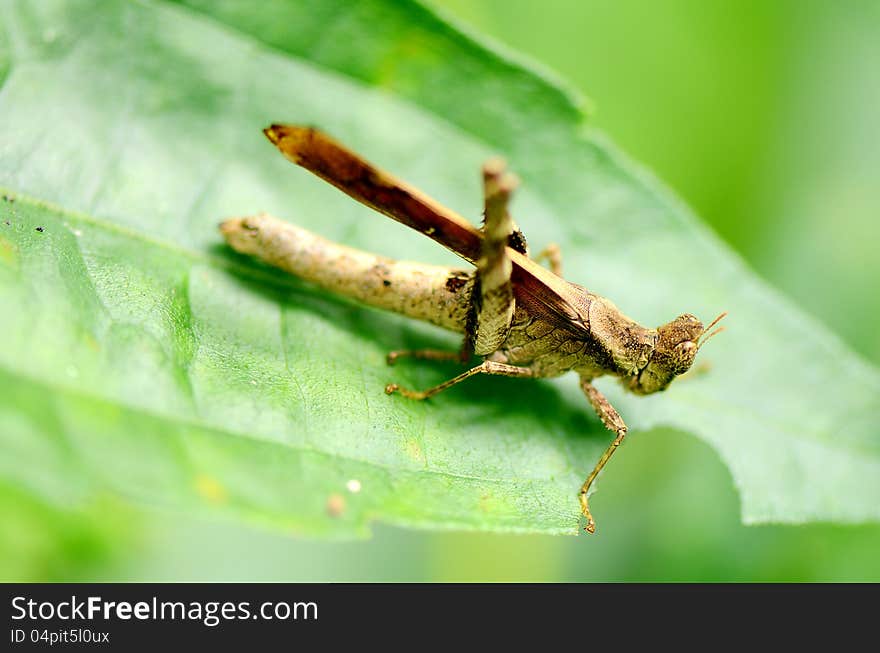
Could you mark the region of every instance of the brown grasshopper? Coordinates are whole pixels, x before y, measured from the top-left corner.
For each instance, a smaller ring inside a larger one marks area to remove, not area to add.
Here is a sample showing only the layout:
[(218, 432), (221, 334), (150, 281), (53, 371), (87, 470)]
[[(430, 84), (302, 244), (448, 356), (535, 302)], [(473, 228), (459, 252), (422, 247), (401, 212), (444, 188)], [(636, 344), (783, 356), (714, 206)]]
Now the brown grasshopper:
[[(219, 226), (227, 242), (237, 251), (254, 256), (325, 289), (465, 334), (461, 351), (413, 350), (389, 352), (389, 365), (403, 357), (467, 362), (475, 354), (483, 359), (480, 364), (435, 387), (420, 392), (391, 383), (384, 390), (412, 399), (426, 399), (478, 373), (526, 378), (555, 377), (572, 370), (578, 373), (582, 390), (600, 419), (615, 437), (581, 487), (579, 498), (588, 533), (596, 529), (588, 504), (588, 494), (594, 480), (623, 440), (628, 428), (616, 410), (591, 381), (606, 374), (620, 377), (626, 390), (643, 395), (665, 390), (674, 377), (689, 370), (701, 346), (724, 327), (710, 331), (726, 314), (722, 313), (705, 328), (697, 318), (687, 313), (656, 329), (642, 326), (620, 312), (612, 302), (562, 278), (560, 250), (552, 245), (532, 260), (526, 241), (507, 210), (510, 197), (519, 182), (500, 159), (491, 160), (483, 166), (484, 222), (480, 230), (458, 214), (369, 163), (315, 128), (274, 124), (263, 131), (286, 157), (368, 206), (427, 235), (475, 266), (475, 271), (392, 260), (337, 244), (265, 214), (227, 220)], [(552, 272), (535, 261), (548, 258)]]

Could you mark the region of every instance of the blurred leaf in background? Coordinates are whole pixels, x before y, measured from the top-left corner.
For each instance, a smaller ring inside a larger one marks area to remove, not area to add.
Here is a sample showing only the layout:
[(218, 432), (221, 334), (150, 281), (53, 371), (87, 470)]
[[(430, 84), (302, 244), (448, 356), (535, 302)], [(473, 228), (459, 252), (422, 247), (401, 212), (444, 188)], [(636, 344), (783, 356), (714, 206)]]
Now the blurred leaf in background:
[(72, 508), (45, 501), (24, 490), (2, 483), (0, 490), (0, 579), (43, 582), (90, 581), (95, 577), (111, 573), (125, 573), (125, 566), (130, 560), (133, 553), (149, 551), (140, 546), (139, 538), (143, 532), (136, 511), (111, 497), (101, 496)]
[[(231, 447), (219, 429), (247, 423), (252, 434), (290, 433), (284, 424), (302, 423), (305, 415), (284, 412), (292, 409), (289, 396), (304, 392), (285, 381), (283, 366), (303, 364), (302, 351), (272, 361), (278, 336), (285, 350), (285, 324), (270, 332), (276, 321), (269, 307), (276, 302), (287, 305), (289, 324), (324, 331), (305, 351), (330, 346), (349, 367), (358, 350), (364, 352), (354, 369), (360, 369), (364, 387), (382, 380), (367, 375), (379, 373), (382, 350), (397, 346), (406, 337), (424, 340), (428, 332), (397, 326), (386, 342), (375, 338), (380, 324), (399, 324), (320, 299), (320, 307), (295, 285), (272, 288), (270, 283), (261, 294), (259, 286), (269, 279), (242, 273), (237, 262), (226, 267), (233, 278), (218, 274), (213, 262), (219, 259), (196, 259), (194, 268), (191, 250), (206, 249), (218, 214), (268, 208), (307, 224), (321, 222), (323, 233), (383, 251), (383, 240), (408, 238), (373, 221), (360, 226), (361, 214), (312, 180), (297, 178), (282, 161), (268, 161), (257, 131), (255, 141), (246, 136), (246, 126), (284, 117), (277, 115), (280, 106), (299, 115), (319, 114), (323, 125), (361, 146), (379, 148), (397, 162), (395, 167), (466, 213), (470, 195), (476, 200), (477, 162), (496, 149), (508, 154), (530, 188), (519, 201), (523, 215), (543, 225), (539, 238), (557, 237), (565, 232), (558, 218), (568, 206), (591, 217), (590, 230), (565, 239), (588, 254), (576, 258), (573, 268), (589, 284), (616, 291), (608, 292), (630, 312), (668, 319), (670, 307), (658, 301), (640, 306), (644, 288), (632, 288), (627, 259), (621, 263), (608, 256), (607, 247), (615, 242), (600, 231), (603, 216), (622, 226), (626, 193), (610, 201), (606, 190), (613, 184), (614, 160), (588, 163), (609, 176), (596, 185), (607, 193), (589, 195), (590, 187), (560, 191), (559, 183), (575, 188), (563, 165), (565, 146), (555, 148), (556, 160), (543, 160), (533, 153), (554, 149), (551, 124), (564, 124), (571, 117), (557, 111), (562, 105), (536, 94), (527, 77), (501, 67), (492, 74), (509, 73), (520, 94), (503, 105), (510, 85), (494, 89), (484, 83), (481, 112), (461, 106), (446, 89), (461, 86), (455, 76), (443, 78), (450, 58), (438, 56), (438, 42), (418, 25), (427, 18), (415, 10), (412, 25), (392, 21), (396, 14), (381, 3), (368, 3), (350, 15), (337, 3), (310, 5), (308, 11), (278, 2), (274, 10), (255, 18), (247, 13), (245, 3), (212, 3), (213, 17), (160, 3), (128, 6), (78, 4), (68, 17), (66, 6), (48, 3), (40, 11), (23, 10), (24, 3), (7, 10), (5, 50), (18, 53), (20, 63), (33, 66), (31, 75), (14, 77), (16, 96), (25, 100), (12, 105), (25, 116), (30, 102), (57, 112), (49, 127), (28, 133), (35, 141), (16, 141), (21, 132), (6, 141), (13, 147), (16, 143), (30, 142), (36, 152), (22, 159), (21, 150), (8, 149), (6, 183), (13, 189), (62, 203), (66, 210), (20, 201), (17, 215), (21, 225), (48, 219), (54, 230), (48, 244), (61, 254), (43, 287), (33, 294), (54, 301), (64, 296), (88, 298), (97, 293), (112, 321), (127, 327), (109, 332), (112, 337), (98, 344), (110, 352), (110, 362), (129, 359), (126, 374), (107, 379), (106, 367), (91, 369), (87, 350), (59, 366), (57, 333), (33, 330), (42, 346), (35, 362), (73, 378), (61, 384), (76, 386), (77, 392), (97, 380), (119, 392), (85, 407), (75, 393), (61, 392), (52, 401), (55, 409), (32, 423), (46, 430), (46, 419), (60, 423), (73, 450), (87, 455), (76, 460), (48, 444), (49, 460), (57, 466), (43, 471), (37, 486), (43, 492), (56, 493), (66, 474), (76, 479), (79, 466), (101, 470), (102, 481), (144, 499), (177, 505), (183, 515), (203, 513), (215, 501), (240, 513), (286, 520), (293, 516), (296, 528), (314, 531), (318, 524), (326, 525), (321, 498), (329, 487), (350, 477), (353, 467), (344, 462), (313, 464), (279, 454), (274, 443), (256, 449), (246, 441)], [(878, 541), (877, 528), (763, 529), (746, 531), (736, 524), (736, 502), (725, 471), (705, 448), (668, 431), (655, 431), (627, 454), (634, 461), (615, 464), (615, 474), (603, 478), (603, 492), (596, 496), (608, 517), (603, 527), (609, 534), (588, 549), (583, 542), (497, 536), (426, 536), (384, 528), (375, 542), (320, 547), (244, 530), (239, 537), (217, 537), (217, 531), (234, 532), (233, 526), (186, 524), (169, 517), (157, 517), (154, 535), (144, 540), (157, 542), (153, 554), (134, 556), (127, 572), (108, 562), (106, 576), (174, 579), (214, 576), (244, 579), (265, 573), (287, 578), (395, 578), (480, 579), (608, 578), (856, 578), (876, 574), (876, 562), (865, 555)], [(774, 10), (749, 13), (727, 6), (730, 16), (700, 9), (697, 4), (624, 6), (618, 16), (591, 13), (597, 7), (574, 5), (559, 8), (557, 20), (553, 20), (553, 6), (542, 7), (541, 16), (530, 16), (528, 7), (461, 6), (479, 16), (481, 10), (501, 36), (515, 40), (516, 25), (546, 28), (547, 62), (558, 56), (561, 39), (551, 26), (577, 25), (593, 19), (594, 31), (610, 34), (616, 19), (621, 27), (617, 34), (631, 33), (644, 49), (634, 67), (645, 58), (658, 59), (651, 47), (665, 41), (655, 30), (671, 25), (684, 60), (693, 54), (717, 85), (703, 88), (701, 73), (671, 65), (654, 92), (661, 102), (668, 85), (667, 97), (709, 97), (710, 107), (738, 115), (737, 102), (710, 102), (736, 88), (737, 81), (749, 87), (749, 64), (756, 68), (792, 53), (775, 42), (776, 28), (784, 21)], [(743, 179), (757, 167), (750, 163), (751, 140), (757, 152), (765, 138), (777, 134), (771, 127), (746, 129), (749, 138), (740, 138), (735, 121), (726, 131), (707, 128), (701, 137), (693, 119), (664, 122), (647, 120), (652, 104), (643, 95), (630, 110), (645, 112), (636, 123), (654, 137), (655, 153), (681, 150), (692, 162), (668, 174), (685, 195), (698, 203), (725, 202), (734, 228), (719, 228), (748, 255), (746, 241), (766, 247), (766, 215), (737, 207), (760, 183)], [(469, 511), (448, 513), (425, 502), (440, 496), (449, 507), (485, 493), (477, 486), (458, 496), (415, 482), (397, 480), (407, 475), (400, 467), (389, 479), (375, 477), (373, 502), (357, 506), (355, 520), (374, 514), (397, 515), (410, 524), (426, 517), (418, 513), (427, 506), (432, 512), (424, 523), (464, 524)], [(805, 479), (751, 477), (752, 506), (745, 509), (753, 518), (869, 514), (872, 492), (838, 498), (822, 505), (793, 505), (777, 488), (804, 487)], [(303, 56), (406, 96), (477, 131), (491, 144), (469, 142), (463, 135), (397, 104), (302, 63)], [(552, 464), (553, 439), (572, 431), (601, 431), (577, 416), (583, 407), (547, 395), (557, 412), (571, 416), (553, 425), (536, 423), (523, 430), (525, 413), (506, 431), (549, 434), (529, 445), (542, 451), (521, 451), (522, 459)], [(414, 443), (422, 455), (449, 452), (449, 464), (457, 465), (468, 444), (479, 476), (480, 465), (498, 458), (490, 432), (480, 442), (456, 443), (454, 434), (439, 429), (427, 447), (424, 441)], [(571, 461), (592, 460), (602, 437), (566, 442), (568, 470), (556, 479), (557, 484), (535, 483), (533, 491), (549, 492), (536, 500), (551, 505), (562, 502), (577, 473)], [(771, 97), (757, 98), (761, 89), (770, 97), (779, 86), (775, 82), (798, 78), (785, 71), (750, 87), (742, 122), (771, 123)], [(292, 46), (283, 40), (292, 24), (299, 35), (314, 33), (323, 37), (293, 44), (293, 60), (256, 47), (236, 31), (262, 28), (256, 33), (266, 44)], [(696, 304), (696, 309), (720, 298), (710, 298), (705, 290), (724, 283), (710, 274), (680, 283), (681, 294)], [(662, 405), (626, 406), (642, 423), (678, 423), (666, 396)], [(395, 455), (395, 448), (383, 450), (379, 433), (367, 432), (344, 446), (367, 457)], [(181, 404), (178, 385), (208, 403), (201, 406), (198, 423), (168, 421), (165, 415), (186, 409), (185, 395)], [(713, 52), (721, 59), (745, 40), (750, 46), (751, 57), (738, 57), (739, 73), (726, 78), (721, 64), (711, 65)], [(71, 40), (71, 32), (54, 26), (60, 18), (78, 26), (92, 25), (93, 33), (126, 34), (125, 41), (103, 38)], [(364, 25), (370, 24), (379, 32), (400, 30), (390, 53), (370, 49), (370, 37), (363, 38)], [(173, 256), (151, 253), (153, 246), (127, 242), (131, 232), (177, 243), (182, 250)], [(12, 271), (19, 253), (43, 255), (33, 232), (19, 233), (9, 249)], [(552, 512), (537, 513), (530, 492), (524, 502), (507, 506), (506, 524), (522, 523), (524, 513), (557, 519)], [(402, 453), (415, 451), (405, 436), (426, 416), (419, 407), (404, 408)], [(651, 84), (632, 84), (639, 75), (619, 70), (620, 93), (650, 92)], [(66, 131), (69, 141), (54, 138), (64, 156), (45, 146), (52, 133), (76, 115), (77, 129)], [(645, 136), (644, 152), (638, 146), (638, 129), (629, 148), (667, 174), (662, 159), (651, 161), (651, 141)], [(547, 470), (507, 469), (514, 479), (513, 497), (531, 472), (536, 478), (547, 478)], [(570, 59), (589, 60), (589, 31), (580, 32)], [(480, 423), (474, 411), (484, 407), (453, 399), (460, 418)], [(146, 414), (130, 415), (130, 400), (160, 399)], [(710, 108), (685, 100), (678, 107), (688, 106), (710, 123), (720, 120)], [(424, 385), (444, 371), (411, 369), (413, 384)], [(414, 238), (407, 255), (429, 259), (438, 255)], [(46, 388), (16, 381), (17, 395), (46, 396)], [(331, 325), (360, 320), (352, 331), (327, 341)], [(207, 147), (201, 119), (211, 115), (218, 137)], [(218, 318), (251, 314), (252, 320), (218, 328)], [(842, 402), (854, 399), (869, 388), (835, 389)], [(608, 115), (620, 108), (584, 85)], [(697, 399), (702, 381), (677, 395), (685, 404)], [(170, 379), (161, 379), (168, 357), (184, 374)], [(695, 167), (692, 184), (707, 190), (693, 198), (687, 193), (687, 172)], [(121, 441), (113, 425), (137, 423), (138, 428)], [(535, 124), (547, 125), (535, 144), (523, 136)], [(107, 143), (106, 152), (92, 145), (83, 147), (75, 139), (91, 133), (93, 143)], [(37, 477), (19, 464), (15, 478), (34, 484)], [(714, 161), (719, 176), (704, 175), (703, 155)], [(45, 97), (47, 77), (55, 80), (51, 92), (63, 95), (65, 101)], [(81, 255), (88, 274), (73, 288)], [(237, 296), (246, 305), (230, 310), (222, 301)], [(129, 327), (144, 321), (151, 326), (146, 337)], [(595, 51), (592, 61), (615, 62), (615, 56)], [(162, 385), (131, 385), (153, 374)], [(681, 252), (690, 263), (703, 263), (698, 252)], [(101, 224), (108, 218), (122, 227), (106, 233)], [(485, 122), (500, 111), (511, 124)], [(297, 79), (297, 84), (280, 88), (266, 82)], [(739, 314), (757, 330), (759, 316), (752, 323), (747, 306)], [(740, 475), (760, 461), (740, 460)], [(311, 397), (320, 379), (304, 379)], [(28, 462), (35, 464), (42, 454), (34, 449), (28, 451)], [(280, 188), (267, 187), (265, 179), (285, 179)], [(100, 70), (85, 87), (83, 71)], [(250, 79), (245, 103), (239, 79)], [(335, 218), (328, 223), (316, 207), (326, 208)], [(271, 382), (254, 390), (249, 385), (255, 378)], [(534, 396), (535, 389), (505, 389), (504, 394), (526, 392)], [(744, 443), (728, 446), (727, 462)], [(412, 140), (427, 137), (434, 143), (429, 148)], [(263, 79), (250, 71), (276, 69)], [(494, 393), (493, 384), (483, 383), (479, 392)], [(71, 576), (82, 570), (74, 561), (68, 565)], [(683, 428), (700, 421), (678, 417)], [(295, 302), (281, 300), (282, 294), (297, 293)], [(372, 132), (363, 132), (362, 121), (371, 120)], [(345, 377), (338, 384), (351, 387), (356, 380)], [(449, 171), (449, 161), (460, 161), (460, 169)], [(830, 470), (844, 480), (848, 469)], [(410, 131), (401, 130), (399, 124), (419, 124)], [(867, 425), (857, 425), (856, 444)], [(728, 37), (712, 40), (713, 28)], [(813, 177), (825, 179), (826, 170), (817, 169)], [(241, 333), (255, 336), (240, 346)], [(188, 332), (198, 334), (196, 340), (178, 337)], [(545, 205), (548, 196), (559, 198), (554, 206)], [(592, 40), (592, 47), (602, 49), (601, 37)], [(114, 49), (120, 44), (129, 49), (126, 56)], [(348, 367), (332, 367), (338, 378)], [(25, 125), (25, 120), (8, 120), (7, 125)], [(450, 483), (445, 489), (460, 490), (461, 484)], [(93, 23), (112, 28), (95, 32)], [(112, 49), (119, 61), (103, 56)], [(845, 147), (838, 160), (849, 162)], [(662, 201), (648, 206), (665, 211)], [(787, 398), (797, 407), (804, 398)], [(165, 340), (174, 348), (162, 354)], [(772, 457), (785, 447), (767, 450)], [(440, 32), (458, 46), (455, 36)], [(180, 221), (181, 206), (189, 221)], [(113, 404), (123, 396), (121, 411)], [(222, 62), (209, 52), (222, 52)], [(470, 82), (480, 77), (471, 69)], [(322, 312), (339, 318), (321, 319)], [(407, 152), (423, 154), (418, 161)], [(615, 68), (603, 62), (605, 73)], [(613, 122), (604, 125), (615, 134)], [(296, 20), (281, 20), (282, 16), (295, 16)], [(700, 265), (707, 273), (712, 265)]]
[(874, 291), (880, 275), (880, 259), (876, 256), (880, 205), (880, 131), (876, 126), (880, 105), (880, 4), (867, 0), (845, 0), (837, 3), (743, 0), (620, 0), (616, 2), (553, 0), (438, 0), (435, 4), (521, 52), (535, 56), (573, 82), (594, 101), (591, 122), (606, 130), (625, 151), (647, 164), (768, 279), (794, 297), (803, 308), (834, 328), (852, 347), (876, 363), (880, 361), (880, 294)]

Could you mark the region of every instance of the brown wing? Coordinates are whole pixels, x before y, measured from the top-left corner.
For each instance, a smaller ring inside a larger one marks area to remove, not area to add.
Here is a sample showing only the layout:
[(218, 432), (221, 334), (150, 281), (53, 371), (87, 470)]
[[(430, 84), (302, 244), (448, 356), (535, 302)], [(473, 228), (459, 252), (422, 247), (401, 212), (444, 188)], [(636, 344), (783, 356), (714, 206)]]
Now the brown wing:
[[(309, 127), (274, 124), (263, 131), (266, 135), (289, 160), (317, 175), (358, 201), (399, 222), (421, 232), (472, 264), (480, 256), (482, 233), (463, 217), (402, 181), (367, 162), (319, 130)], [(533, 312), (552, 319), (574, 330), (587, 330), (587, 325), (577, 309), (583, 292), (508, 246), (508, 252), (514, 267), (512, 275), (516, 297)]]

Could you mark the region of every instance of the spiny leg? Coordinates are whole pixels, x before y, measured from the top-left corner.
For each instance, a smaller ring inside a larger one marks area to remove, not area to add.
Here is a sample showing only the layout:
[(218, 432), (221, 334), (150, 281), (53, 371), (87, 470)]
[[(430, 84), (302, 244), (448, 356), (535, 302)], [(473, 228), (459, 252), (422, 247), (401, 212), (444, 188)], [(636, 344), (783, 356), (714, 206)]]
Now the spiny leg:
[(510, 197), (518, 182), (515, 176), (506, 172), (506, 165), (502, 159), (492, 159), (483, 166), (485, 217), (481, 255), (477, 263), (479, 297), (475, 297), (475, 314), (474, 352), (479, 355), (487, 355), (497, 350), (507, 337), (515, 308), (515, 302), (511, 280), (512, 264), (507, 254), (508, 238), (516, 228), (507, 209)]
[(512, 265), (506, 253), (509, 238), (516, 228), (507, 208), (510, 197), (518, 182), (515, 176), (506, 172), (506, 164), (502, 159), (497, 158), (487, 161), (483, 168), (484, 196), (485, 207), (481, 256), (477, 262), (478, 286), (480, 295), (477, 299), (473, 323), (476, 333), (466, 335), (462, 348), (458, 353), (432, 349), (391, 351), (386, 359), (389, 366), (404, 357), (428, 360), (458, 360), (466, 363), (473, 354), (487, 355), (497, 350), (507, 336), (515, 307), (512, 285), (510, 279)]
[(514, 377), (530, 377), (534, 376), (532, 369), (491, 361), (485, 361), (479, 365), (443, 383), (424, 391), (414, 391), (403, 388), (394, 383), (386, 385), (385, 392), (389, 394), (397, 392), (410, 399), (423, 400), (435, 395), (442, 391), (451, 387), (470, 377), (481, 373)]
[(547, 261), (552, 272), (561, 278), (563, 273), (562, 262), (562, 255), (560, 247), (555, 243), (551, 243), (532, 259), (539, 262), (545, 260)]
[(585, 530), (590, 533), (595, 533), (595, 523), (588, 506), (588, 492), (596, 477), (622, 442), (627, 431), (627, 427), (623, 420), (604, 395), (590, 383), (590, 379), (581, 376), (580, 384), (582, 389), (593, 408), (605, 426), (617, 435), (602, 455), (582, 486), (579, 497), (582, 512), (587, 521)]

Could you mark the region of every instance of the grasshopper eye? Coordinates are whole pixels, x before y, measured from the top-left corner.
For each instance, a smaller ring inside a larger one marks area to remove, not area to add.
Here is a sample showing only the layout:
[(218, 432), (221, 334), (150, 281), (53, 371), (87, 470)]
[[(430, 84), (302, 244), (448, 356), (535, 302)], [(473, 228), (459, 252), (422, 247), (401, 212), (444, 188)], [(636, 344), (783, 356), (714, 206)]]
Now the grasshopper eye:
[(682, 355), (686, 355), (694, 353), (697, 348), (697, 344), (692, 341), (686, 341), (677, 345), (676, 350)]
[(690, 368), (696, 355), (699, 346), (694, 342), (689, 340), (678, 344), (673, 350), (672, 363), (673, 361), (672, 370), (676, 375), (682, 374)]

